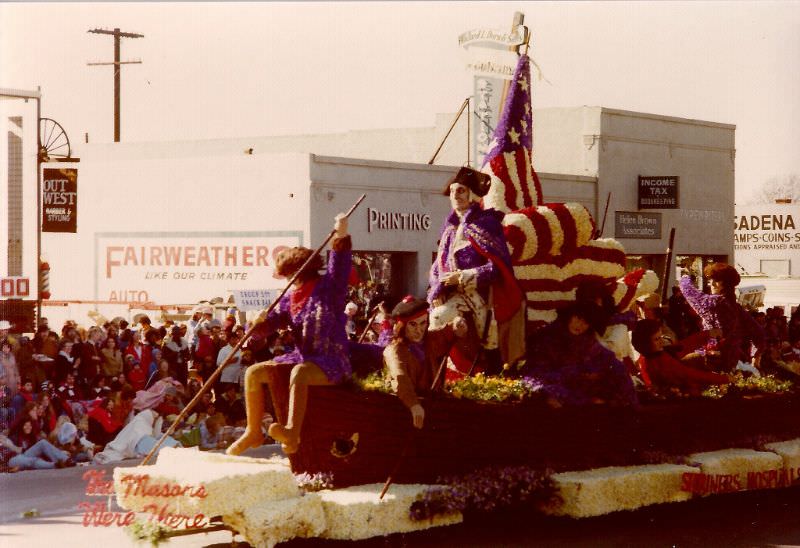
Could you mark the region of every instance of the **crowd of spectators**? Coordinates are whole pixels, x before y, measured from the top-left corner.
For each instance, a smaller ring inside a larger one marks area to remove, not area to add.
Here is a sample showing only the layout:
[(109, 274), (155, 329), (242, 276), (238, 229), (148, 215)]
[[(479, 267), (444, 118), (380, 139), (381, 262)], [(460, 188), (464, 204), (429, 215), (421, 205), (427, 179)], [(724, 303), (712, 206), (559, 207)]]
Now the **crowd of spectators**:
[[(157, 327), (147, 315), (137, 315), (133, 325), (121, 317), (108, 322), (100, 316), (98, 324), (87, 328), (69, 320), (57, 331), (43, 318), (33, 338), (9, 333), (9, 323), (0, 321), (0, 471), (14, 471), (22, 469), (67, 467), (85, 461), (106, 462), (111, 454), (123, 457), (137, 456), (146, 444), (139, 444), (139, 449), (114, 453), (115, 438), (129, 442), (132, 433), (145, 431), (131, 424), (136, 415), (147, 409), (152, 413), (140, 422), (151, 428), (160, 417), (159, 427), (165, 430), (222, 362), (230, 355), (246, 329), (238, 321), (234, 310), (229, 310), (223, 322), (213, 318), (213, 307), (201, 305), (187, 322), (166, 321)], [(235, 436), (233, 430), (244, 423), (246, 416), (242, 393), (244, 372), (249, 365), (292, 350), (293, 341), (290, 332), (279, 332), (267, 339), (252, 340), (235, 354), (214, 385), (200, 400), (176, 432), (175, 439), (185, 446), (199, 446), (205, 449), (221, 448)], [(157, 439), (161, 431), (153, 427), (151, 438)], [(141, 436), (130, 447), (136, 448)]]

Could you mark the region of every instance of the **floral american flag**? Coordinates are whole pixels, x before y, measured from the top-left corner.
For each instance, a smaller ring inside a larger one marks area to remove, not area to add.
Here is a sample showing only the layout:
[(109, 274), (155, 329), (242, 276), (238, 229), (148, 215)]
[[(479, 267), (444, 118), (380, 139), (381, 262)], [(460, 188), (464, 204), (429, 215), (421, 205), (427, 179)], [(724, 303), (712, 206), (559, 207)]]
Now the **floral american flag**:
[(612, 283), (625, 272), (625, 252), (620, 243), (612, 239), (595, 240), (594, 221), (590, 213), (583, 205), (575, 203), (544, 204), (540, 182), (532, 164), (532, 123), (530, 61), (527, 55), (520, 55), (498, 125), (481, 170), (491, 176), (491, 187), (483, 202), (485, 208), (493, 208), (506, 213), (503, 223), (515, 276), (526, 298), (528, 331), (555, 320), (558, 310), (574, 301), (576, 287), (587, 280), (599, 280)]
[(540, 205), (542, 201), (541, 185), (532, 164), (532, 137), (533, 127), (531, 101), (530, 62), (528, 55), (521, 55), (514, 73), (499, 122), (496, 128), (481, 170), (490, 175), (492, 180), (489, 193), (484, 197), (484, 207), (507, 212)]

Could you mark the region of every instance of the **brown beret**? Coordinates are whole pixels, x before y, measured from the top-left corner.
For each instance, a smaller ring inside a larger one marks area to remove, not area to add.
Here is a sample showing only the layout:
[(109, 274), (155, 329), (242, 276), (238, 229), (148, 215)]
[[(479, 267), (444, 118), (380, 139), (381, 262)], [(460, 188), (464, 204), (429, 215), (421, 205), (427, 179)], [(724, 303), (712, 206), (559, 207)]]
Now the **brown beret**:
[(428, 307), (427, 301), (411, 296), (407, 296), (395, 306), (392, 312), (392, 317), (396, 320), (406, 320), (411, 319), (427, 311)]
[(489, 175), (478, 171), (468, 167), (461, 167), (457, 173), (448, 181), (443, 191), (443, 195), (449, 195), (451, 185), (455, 183), (461, 184), (465, 186), (478, 196), (483, 197), (488, 193), (491, 179)]

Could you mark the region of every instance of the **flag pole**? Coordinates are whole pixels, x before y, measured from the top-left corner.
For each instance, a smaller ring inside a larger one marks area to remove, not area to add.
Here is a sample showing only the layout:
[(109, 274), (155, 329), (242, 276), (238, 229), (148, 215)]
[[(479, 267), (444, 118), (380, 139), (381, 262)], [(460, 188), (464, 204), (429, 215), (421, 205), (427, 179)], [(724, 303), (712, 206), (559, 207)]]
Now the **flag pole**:
[(469, 103), (470, 98), (468, 96), (463, 102), (458, 112), (454, 118), (452, 122), (450, 127), (445, 135), (440, 142), (439, 145), (431, 158), (427, 163), (431, 166), (433, 164), (440, 151), (459, 119), (463, 112), (465, 108)]
[[(175, 420), (142, 461), (139, 465), (146, 465), (164, 442), (175, 430), (178, 424), (183, 421), (205, 392), (209, 390), (220, 376), (222, 371), (232, 362), (235, 355), (250, 337), (261, 322), (257, 320), (244, 335), (225, 359), (205, 382), (198, 392), (183, 409)], [(333, 229), (322, 243), (308, 258), (294, 274), (281, 292), (265, 311), (260, 314), (259, 318), (266, 318), (292, 286), (298, 277), (334, 236), (337, 230)], [(365, 198), (367, 194), (362, 194), (345, 215), (344, 218), (348, 218)]]

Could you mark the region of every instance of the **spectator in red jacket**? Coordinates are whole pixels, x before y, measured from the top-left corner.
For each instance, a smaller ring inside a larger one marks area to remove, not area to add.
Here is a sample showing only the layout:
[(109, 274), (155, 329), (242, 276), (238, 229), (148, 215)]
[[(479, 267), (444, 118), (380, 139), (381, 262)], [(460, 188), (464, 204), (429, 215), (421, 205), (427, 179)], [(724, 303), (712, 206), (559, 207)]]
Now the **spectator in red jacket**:
[(147, 373), (136, 359), (134, 355), (127, 354), (125, 358), (125, 375), (127, 380), (133, 388), (137, 391), (145, 389), (147, 381)]
[(675, 343), (675, 357), (663, 349), (665, 345), (660, 321), (648, 319), (637, 321), (632, 334), (632, 344), (640, 354), (637, 364), (642, 378), (646, 386), (662, 391), (675, 387), (694, 395), (698, 395), (704, 389), (713, 384), (725, 384), (730, 382), (729, 376), (695, 368), (678, 360), (707, 342), (709, 337), (720, 336), (713, 330), (700, 332)]
[(94, 401), (88, 414), (88, 430), (87, 439), (93, 443), (102, 447), (114, 439), (122, 428), (122, 424), (115, 420), (112, 415), (114, 403), (110, 398), (101, 398)]
[(133, 356), (135, 362), (139, 363), (146, 375), (149, 370), (150, 365), (153, 360), (152, 353), (152, 349), (149, 345), (143, 344), (141, 334), (140, 332), (132, 332), (131, 337), (131, 343), (126, 347), (125, 356)]

